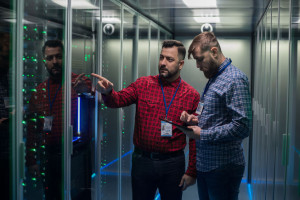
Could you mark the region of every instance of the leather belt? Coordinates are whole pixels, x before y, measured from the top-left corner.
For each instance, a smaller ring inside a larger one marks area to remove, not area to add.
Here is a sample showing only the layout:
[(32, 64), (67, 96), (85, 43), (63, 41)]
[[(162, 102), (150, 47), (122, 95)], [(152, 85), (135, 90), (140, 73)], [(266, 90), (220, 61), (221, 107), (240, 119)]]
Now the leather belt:
[(134, 151), (135, 153), (141, 155), (145, 157), (147, 157), (153, 160), (163, 160), (168, 159), (174, 157), (181, 156), (179, 155), (184, 155), (184, 154), (183, 150), (181, 150), (173, 152), (164, 153), (154, 152), (150, 152), (144, 151), (136, 147), (135, 146)]

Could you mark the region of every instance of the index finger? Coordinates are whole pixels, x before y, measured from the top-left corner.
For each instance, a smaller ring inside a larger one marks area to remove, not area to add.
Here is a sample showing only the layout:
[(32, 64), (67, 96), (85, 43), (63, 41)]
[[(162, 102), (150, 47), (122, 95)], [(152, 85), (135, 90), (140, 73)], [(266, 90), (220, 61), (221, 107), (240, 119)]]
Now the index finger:
[(78, 76), (75, 80), (75, 82), (76, 82), (81, 79), (81, 78), (85, 76), (85, 75), (86, 74), (82, 73), (79, 75)]
[(107, 80), (105, 78), (97, 74), (93, 73), (91, 73), (91, 77), (92, 76), (100, 80), (100, 81), (103, 80)]

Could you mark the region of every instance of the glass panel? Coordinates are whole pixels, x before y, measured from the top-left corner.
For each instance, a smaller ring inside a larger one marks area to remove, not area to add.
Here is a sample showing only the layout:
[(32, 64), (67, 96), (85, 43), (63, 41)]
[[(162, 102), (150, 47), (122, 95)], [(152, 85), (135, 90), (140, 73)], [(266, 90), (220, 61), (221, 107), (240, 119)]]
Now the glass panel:
[(144, 18), (140, 17), (139, 18), (139, 32), (138, 51), (138, 77), (140, 77), (150, 75), (149, 60), (149, 42), (148, 38), (149, 32), (149, 21), (146, 21)]
[[(65, 9), (66, 1), (60, 1), (60, 3), (56, 3), (45, 0), (38, 1), (32, 0), (24, 1), (24, 33), (23, 80), (23, 91), (24, 119), (23, 123), (24, 127), (24, 140), (26, 143), (26, 177), (24, 181), (24, 199), (62, 199), (64, 195), (63, 189), (64, 184), (63, 165), (64, 156), (63, 152), (64, 130), (64, 88), (63, 77), (65, 56), (63, 47), (59, 41), (64, 42), (64, 34), (66, 7)], [(42, 48), (45, 42), (51, 40), (59, 40), (56, 42), (49, 42), (42, 53)]]
[(287, 164), (288, 152), (287, 150), (288, 136), (287, 124), (288, 120), (288, 100), (289, 66), (289, 10), (289, 0), (280, 0), (280, 20), (279, 29), (279, 44), (278, 48), (279, 52), (278, 75), (278, 102), (276, 114), (277, 114), (277, 127), (276, 127), (278, 131), (276, 137), (276, 158), (275, 167), (276, 165), (275, 174), (275, 180), (274, 199), (284, 199), (285, 195), (286, 168)]
[[(131, 186), (131, 157), (133, 150), (133, 144), (132, 142), (134, 125), (135, 113), (135, 106), (131, 105), (123, 108), (122, 125), (122, 138), (121, 153), (122, 157), (121, 164), (121, 183), (122, 193), (121, 195), (124, 200), (128, 199), (128, 200), (132, 199)], [(124, 22), (123, 53), (123, 68), (122, 70), (123, 74), (123, 78), (122, 89), (128, 86), (136, 79), (137, 63), (137, 55), (139, 51), (137, 51), (137, 40), (136, 36), (137, 26), (137, 16), (133, 13), (127, 10), (124, 10)]]
[(264, 142), (263, 147), (265, 147), (264, 160), (265, 165), (263, 169), (264, 171), (265, 178), (264, 183), (265, 183), (264, 194), (267, 198), (272, 198), (273, 190), (273, 177), (274, 171), (272, 174), (272, 169), (274, 169), (274, 159), (272, 156), (273, 150), (274, 144), (272, 143), (270, 129), (272, 125), (271, 120), (271, 116), (270, 112), (271, 106), (271, 98), (270, 94), (271, 90), (270, 82), (271, 66), (271, 31), (272, 13), (272, 9), (271, 4), (266, 14), (266, 55), (265, 64), (264, 87), (265, 103), (264, 101), (265, 113), (264, 120), (265, 122), (263, 132), (264, 136)]
[(9, 1), (5, 2), (0, 2), (0, 13), (1, 11), (0, 20), (0, 76), (0, 128), (1, 132), (0, 137), (0, 160), (1, 182), (4, 184), (1, 184), (1, 198), (6, 199), (13, 195), (10, 192), (10, 188), (12, 189), (12, 171), (12, 143), (12, 129), (10, 125), (13, 119), (12, 117), (14, 109), (13, 102), (16, 97), (12, 93), (12, 83), (14, 80), (13, 68), (12, 49), (13, 43), (12, 45), (13, 34), (12, 29), (15, 23), (13, 23), (15, 19), (13, 15), (12, 7), (13, 1)]
[(161, 46), (159, 43), (158, 33), (158, 29), (156, 27), (152, 26), (151, 27), (151, 36), (150, 53), (150, 75), (157, 75), (158, 73), (158, 66), (159, 50)]
[(96, 72), (96, 68), (95, 57), (99, 54), (96, 52), (98, 41), (96, 28), (99, 22), (100, 14), (99, 1), (82, 1), (80, 5), (72, 4), (72, 82), (71, 97), (72, 101), (71, 110), (71, 122), (73, 126), (73, 153), (71, 159), (71, 199), (91, 199), (93, 189), (91, 184), (92, 178), (96, 178), (95, 173), (96, 169), (93, 165), (95, 156), (95, 113), (95, 100), (91, 93), (91, 86), (90, 73)]
[[(108, 108), (103, 104), (101, 104), (100, 117), (103, 123), (103, 139), (101, 145), (101, 195), (101, 199), (104, 200), (118, 199), (120, 195), (119, 190), (120, 192), (120, 159), (120, 130), (121, 130), (120, 123), (120, 109), (114, 109)], [(122, 88), (120, 68), (121, 54), (121, 34), (120, 36), (121, 28), (120, 24), (121, 22), (121, 7), (110, 1), (103, 1), (103, 7), (102, 20), (103, 24), (102, 61), (102, 75), (114, 84), (114, 90), (118, 91)]]
[(266, 191), (268, 199), (272, 199), (274, 194), (274, 173), (275, 168), (274, 168), (276, 156), (275, 152), (277, 129), (275, 128), (276, 124), (276, 120), (277, 90), (277, 72), (278, 74), (277, 65), (277, 59), (278, 47), (277, 43), (278, 29), (278, 0), (274, 0), (271, 5), (272, 12), (271, 19), (271, 35), (270, 42), (271, 40), (270, 48), (271, 52), (270, 79), (270, 86), (268, 98), (269, 105), (268, 108), (269, 108), (268, 113), (270, 114), (267, 119), (268, 121), (268, 157), (267, 180), (267, 191)]
[(289, 127), (290, 140), (289, 159), (287, 171), (287, 176), (286, 199), (300, 199), (300, 181), (299, 183), (300, 171), (299, 163), (300, 161), (300, 126), (299, 122), (300, 116), (300, 108), (299, 104), (300, 100), (300, 41), (300, 33), (299, 35), (300, 27), (300, 6), (298, 0), (292, 0), (291, 15), (292, 22), (291, 29), (291, 38), (290, 42), (291, 48), (291, 52), (290, 56), (291, 62), (290, 70), (291, 68), (290, 79), (290, 103), (289, 108), (290, 114), (289, 121), (290, 129)]
[(253, 107), (254, 113), (253, 122), (253, 136), (252, 169), (252, 174), (253, 192), (253, 196), (255, 199), (259, 199), (260, 191), (260, 163), (261, 155), (260, 157), (261, 149), (261, 134), (260, 130), (261, 126), (260, 116), (261, 112), (261, 100), (260, 96), (262, 87), (260, 87), (261, 83), (259, 82), (263, 79), (261, 79), (262, 69), (262, 56), (264, 51), (263, 47), (264, 39), (263, 41), (264, 34), (264, 30), (265, 30), (263, 21), (262, 21), (259, 26), (258, 31), (257, 29), (256, 52), (255, 63), (254, 86), (254, 92)]

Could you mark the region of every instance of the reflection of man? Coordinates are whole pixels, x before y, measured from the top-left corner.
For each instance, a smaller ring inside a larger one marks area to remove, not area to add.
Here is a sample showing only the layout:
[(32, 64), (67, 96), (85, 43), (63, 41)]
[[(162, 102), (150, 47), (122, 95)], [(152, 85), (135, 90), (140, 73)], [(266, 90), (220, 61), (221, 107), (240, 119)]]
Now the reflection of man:
[(2, 184), (0, 192), (1, 195), (1, 199), (9, 199), (9, 175), (10, 170), (9, 163), (10, 163), (9, 158), (9, 128), (9, 84), (8, 78), (9, 66), (9, 33), (0, 33), (0, 163), (0, 167), (1, 181), (6, 184)]
[(210, 32), (205, 32), (196, 36), (193, 40), (189, 48), (189, 58), (191, 54), (196, 61), (197, 68), (199, 68), (209, 80), (201, 97), (201, 102), (199, 105), (199, 116), (189, 115), (186, 111), (181, 114), (181, 120), (195, 126), (188, 126), (194, 130), (186, 133), (192, 138), (196, 138), (197, 160), (197, 179), (199, 199), (207, 199), (234, 200), (238, 199), (239, 188), (243, 175), (245, 167), (245, 161), (241, 144), (243, 139), (247, 137), (250, 133), (252, 116), (251, 111), (251, 97), (249, 91), (249, 84), (246, 75), (237, 68), (231, 64), (231, 59), (225, 58), (215, 35)]
[[(45, 43), (43, 49), (44, 63), (49, 75), (49, 78), (37, 86), (35, 91), (32, 95), (30, 101), (29, 110), (31, 118), (28, 127), (26, 163), (31, 174), (43, 178), (45, 189), (45, 193), (46, 199), (62, 199), (63, 195), (62, 185), (63, 181), (62, 170), (63, 156), (62, 158), (63, 148), (63, 127), (64, 117), (63, 113), (64, 103), (63, 93), (64, 89), (63, 82), (63, 46), (60, 40), (50, 40)], [(72, 73), (72, 89), (71, 96), (72, 100), (71, 111), (71, 120), (73, 125), (76, 114), (77, 102), (77, 93), (90, 92), (91, 88), (91, 81), (86, 78), (84, 74), (78, 75)]]
[(184, 59), (186, 51), (182, 43), (174, 40), (168, 40), (163, 42), (162, 48), (159, 61), (159, 75), (153, 76), (142, 77), (138, 79), (128, 87), (119, 92), (113, 91), (113, 84), (105, 78), (95, 74), (91, 74), (99, 79), (97, 87), (102, 94), (105, 104), (110, 107), (124, 107), (132, 104), (136, 104), (135, 130), (133, 139), (135, 147), (132, 159), (132, 191), (134, 200), (153, 200), (158, 187), (162, 200), (178, 200), (182, 198), (182, 190), (195, 183), (196, 172), (195, 167), (195, 140), (189, 140), (189, 165), (185, 173), (185, 159), (183, 150), (186, 144), (186, 136), (178, 129), (170, 124), (165, 124), (159, 118), (166, 118), (177, 123), (182, 123), (180, 120), (180, 115), (183, 110), (187, 110), (190, 114), (195, 111), (199, 100), (199, 95), (197, 91), (180, 78), (180, 72), (184, 64)]

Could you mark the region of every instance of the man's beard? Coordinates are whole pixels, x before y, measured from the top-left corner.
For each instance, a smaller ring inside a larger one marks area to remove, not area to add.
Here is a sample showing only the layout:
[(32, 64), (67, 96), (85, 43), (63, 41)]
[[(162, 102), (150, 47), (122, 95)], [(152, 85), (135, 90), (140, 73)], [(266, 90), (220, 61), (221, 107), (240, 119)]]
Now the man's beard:
[[(160, 66), (159, 71), (160, 76), (166, 79), (167, 79), (171, 78), (177, 74), (178, 70), (172, 73), (165, 67), (161, 67)], [(168, 73), (161, 73), (160, 71), (162, 69), (164, 70)]]
[(204, 74), (206, 78), (210, 79), (211, 78), (215, 76), (218, 72), (218, 68), (217, 63), (213, 62), (215, 61), (210, 61), (210, 62), (206, 64), (209, 66), (210, 66), (208, 71), (203, 71)]
[[(54, 66), (50, 69), (47, 68), (47, 70), (49, 74), (52, 79), (60, 80), (62, 77), (62, 70), (61, 66), (57, 65)], [(56, 72), (53, 72), (54, 69)]]

